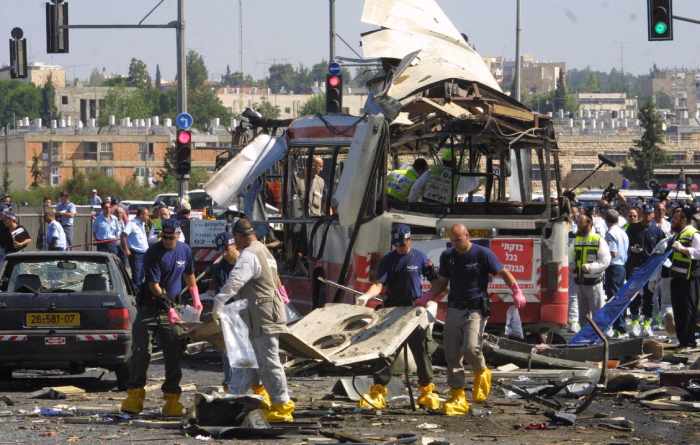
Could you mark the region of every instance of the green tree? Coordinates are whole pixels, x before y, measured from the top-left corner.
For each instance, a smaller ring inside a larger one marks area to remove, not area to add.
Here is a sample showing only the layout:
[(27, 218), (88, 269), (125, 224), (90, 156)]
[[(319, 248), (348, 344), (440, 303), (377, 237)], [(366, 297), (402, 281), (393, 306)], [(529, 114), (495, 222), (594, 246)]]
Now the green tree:
[(99, 70), (96, 68), (94, 68), (91, 73), (89, 77), (88, 84), (90, 86), (103, 86), (105, 79), (104, 73)]
[(204, 86), (208, 79), (208, 72), (202, 56), (196, 50), (189, 50), (186, 57), (187, 83), (189, 89), (197, 89)]
[(132, 58), (130, 62), (128, 73), (128, 80), (129, 86), (140, 88), (146, 88), (151, 86), (151, 78), (146, 64), (141, 60), (136, 58)]
[(190, 113), (194, 118), (194, 126), (200, 129), (208, 129), (211, 119), (216, 118), (221, 118), (222, 122), (226, 123), (230, 122), (232, 115), (230, 111), (224, 106), (213, 90), (206, 88), (201, 88), (188, 92)]
[(655, 104), (657, 108), (664, 109), (674, 109), (674, 102), (672, 97), (667, 94), (663, 92), (657, 92), (655, 96)]
[(35, 154), (32, 158), (32, 164), (30, 170), (30, 174), (32, 178), (32, 182), (30, 186), (34, 188), (38, 187), (42, 180), (43, 175), (43, 171), (39, 165), (39, 155)]
[(123, 87), (130, 86), (128, 77), (120, 76), (122, 75), (118, 75), (104, 80), (103, 86), (110, 87)]
[(155, 88), (159, 90), (161, 89), (162, 78), (161, 77), (161, 73), (160, 69), (159, 64), (156, 65), (155, 82)]
[(268, 119), (277, 119), (281, 112), (279, 106), (273, 105), (267, 100), (264, 100), (259, 103), (253, 104), (252, 108), (262, 114), (263, 118)]
[(325, 94), (315, 94), (305, 103), (300, 111), (300, 116), (310, 115), (325, 114), (326, 108), (326, 99)]
[(649, 101), (640, 110), (638, 115), (643, 132), (641, 139), (635, 141), (635, 148), (631, 148), (630, 152), (632, 160), (632, 165), (627, 165), (623, 167), (622, 174), (633, 182), (638, 188), (646, 188), (649, 180), (653, 178), (653, 174), (654, 168), (663, 164), (667, 159), (666, 155), (660, 146), (664, 142), (662, 121), (657, 111), (653, 101)]
[(597, 72), (589, 72), (584, 87), (584, 92), (600, 92), (600, 81)]
[(231, 72), (230, 68), (227, 64), (227, 72), (222, 76), (221, 81), (221, 85), (229, 87), (252, 86), (257, 84), (256, 83), (252, 76), (244, 74), (240, 72)]
[(273, 92), (277, 93), (283, 90), (288, 91), (296, 89), (298, 77), (294, 67), (290, 64), (274, 64), (269, 67), (269, 74), (267, 82), (269, 87)]
[(57, 116), (57, 109), (55, 101), (55, 88), (51, 77), (50, 75), (42, 89), (42, 117), (45, 122), (50, 122), (51, 119), (55, 119)]
[(105, 103), (103, 111), (100, 115), (99, 124), (101, 126), (107, 125), (108, 116), (113, 115), (118, 119), (127, 117), (134, 118), (146, 118), (152, 115), (152, 109), (147, 100), (145, 92), (139, 89), (133, 90), (128, 90), (122, 87), (116, 87), (110, 89), (105, 98)]
[(0, 80), (0, 127), (9, 126), (13, 128), (16, 124), (15, 120), (25, 117), (32, 119), (41, 117), (43, 108), (43, 100), (41, 90), (32, 84), (21, 82), (17, 80)]

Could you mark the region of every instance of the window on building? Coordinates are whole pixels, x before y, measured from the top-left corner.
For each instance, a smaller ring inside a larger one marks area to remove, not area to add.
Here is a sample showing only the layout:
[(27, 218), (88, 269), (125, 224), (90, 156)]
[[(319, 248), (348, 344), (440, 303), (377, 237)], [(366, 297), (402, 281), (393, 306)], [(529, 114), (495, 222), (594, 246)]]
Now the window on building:
[(596, 165), (594, 164), (572, 164), (571, 169), (572, 172), (589, 171), (595, 169)]
[(51, 150), (50, 154), (53, 161), (59, 160), (61, 143), (53, 141), (51, 142), (42, 142), (42, 153), (41, 158), (45, 161), (49, 161), (49, 149)]
[(61, 100), (62, 105), (68, 105), (69, 101), (68, 96), (63, 96), (62, 95)]
[(697, 163), (698, 162), (700, 162), (700, 152), (695, 152), (693, 155), (693, 161)]
[(103, 143), (105, 142), (99, 144), (99, 160), (112, 160), (114, 159), (113, 152), (113, 147), (111, 142), (109, 142)]
[(101, 166), (100, 171), (104, 176), (113, 177), (114, 175), (114, 171), (113, 167), (102, 167)]
[(686, 161), (686, 153), (684, 152), (671, 152), (668, 157), (670, 158), (668, 159), (675, 162)]
[(52, 167), (50, 173), (50, 182), (51, 186), (58, 186), (60, 183), (60, 177), (59, 168), (57, 167)]
[(92, 118), (96, 118), (97, 116), (97, 104), (96, 100), (92, 99), (90, 100), (89, 101), (89, 117)]
[(154, 143), (139, 143), (139, 157), (141, 161), (154, 161)]
[(623, 164), (627, 161), (628, 154), (624, 152), (605, 152), (604, 155), (606, 157), (614, 162)]
[(82, 142), (82, 147), (83, 147), (82, 151), (84, 160), (92, 160), (97, 161), (98, 157), (98, 142)]

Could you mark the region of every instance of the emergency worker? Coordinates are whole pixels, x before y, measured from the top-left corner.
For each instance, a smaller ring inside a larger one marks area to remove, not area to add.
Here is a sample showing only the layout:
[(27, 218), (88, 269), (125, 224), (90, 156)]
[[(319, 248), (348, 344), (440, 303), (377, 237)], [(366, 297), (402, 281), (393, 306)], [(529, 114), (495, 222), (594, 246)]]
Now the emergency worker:
[(464, 194), (472, 192), (479, 188), (479, 179), (472, 177), (463, 177), (455, 176), (455, 171), (457, 167), (456, 157), (453, 148), (444, 148), (440, 150), (440, 156), (442, 164), (434, 166), (420, 176), (411, 188), (408, 198), (408, 202), (416, 202), (421, 201), (430, 203), (451, 204), (453, 196), (453, 184), (455, 194)]
[(423, 158), (417, 158), (411, 167), (394, 170), (388, 173), (387, 178), (386, 193), (389, 199), (402, 203), (407, 202), (411, 188), (419, 177), (428, 170), (428, 166), (427, 161)]
[(698, 300), (700, 293), (700, 234), (691, 222), (696, 212), (695, 206), (685, 206), (674, 211), (671, 224), (673, 232), (679, 235), (672, 247), (674, 251), (671, 256), (672, 263), (670, 268), (671, 280), (671, 299), (676, 330), (676, 334), (681, 348), (696, 347), (695, 337)]
[(588, 315), (592, 316), (594, 312), (601, 308), (604, 304), (605, 294), (603, 286), (604, 273), (610, 263), (611, 257), (608, 243), (597, 233), (593, 231), (592, 218), (583, 212), (579, 217), (577, 225), (578, 231), (574, 243), (573, 263), (569, 267), (574, 270), (574, 280), (579, 307), (579, 321), (582, 326)]
[(470, 407), (465, 392), (465, 375), (462, 362), (465, 357), (470, 364), (474, 377), (472, 400), (477, 403), (485, 401), (488, 397), (491, 389), (491, 371), (487, 368), (481, 347), (483, 334), (490, 312), (487, 288), (490, 275), (501, 277), (511, 289), (515, 306), (519, 309), (525, 307), (526, 301), (512, 274), (504, 268), (490, 249), (471, 242), (467, 228), (462, 223), (451, 226), (450, 235), (452, 246), (441, 254), (438, 277), (432, 284), (431, 299), (440, 296), (449, 283), (448, 308), (444, 329), (444, 348), (447, 365), (447, 382), (450, 387), (450, 397), (442, 407), (442, 412), (447, 416), (466, 415)]
[(132, 328), (132, 354), (130, 364), (130, 381), (128, 385), (127, 398), (122, 402), (121, 411), (137, 415), (142, 410), (145, 394), (145, 386), (150, 358), (151, 335), (149, 328), (155, 323), (155, 335), (159, 335), (159, 343), (163, 350), (165, 362), (165, 381), (161, 387), (165, 403), (162, 410), (164, 416), (182, 416), (185, 407), (179, 402), (181, 389), (179, 384), (182, 376), (181, 363), (185, 343), (178, 325), (181, 321), (173, 305), (178, 302), (184, 280), (192, 298), (192, 306), (201, 313), (202, 307), (194, 273), (191, 248), (178, 240), (180, 229), (176, 222), (168, 220), (164, 223), (161, 233), (161, 240), (149, 248), (144, 259), (145, 281), (141, 287), (137, 302), (137, 315)]
[(279, 334), (286, 332), (286, 311), (281, 297), (278, 291), (278, 279), (276, 261), (265, 245), (258, 241), (253, 227), (249, 220), (242, 218), (234, 225), (235, 242), (241, 253), (225, 284), (215, 299), (213, 314), (216, 319), (226, 303), (246, 298), (247, 304), (246, 314), (250, 339), (257, 361), (258, 369), (243, 369), (238, 383), (242, 389), (262, 383), (269, 393), (270, 403), (264, 403), (263, 408), (266, 419), (270, 422), (292, 422), (295, 404), (289, 397), (285, 372), (279, 358)]
[[(384, 256), (379, 265), (377, 278), (365, 294), (357, 298), (356, 303), (364, 306), (371, 300), (384, 292), (385, 297), (383, 307), (409, 307), (415, 305), (425, 305), (428, 300), (423, 300), (422, 283), (421, 276), (432, 282), (436, 277), (433, 265), (424, 253), (412, 247), (410, 227), (404, 224), (398, 224), (392, 231), (392, 245), (396, 248)], [(428, 345), (427, 331), (419, 328), (406, 340), (416, 362), (420, 394), (417, 404), (429, 410), (437, 410), (440, 405), (439, 398), (434, 392), (432, 365)], [(357, 405), (364, 409), (386, 409), (387, 386), (392, 375), (396, 373), (398, 364), (395, 360), (391, 367), (387, 367), (374, 376), (374, 382), (368, 394), (364, 394)]]

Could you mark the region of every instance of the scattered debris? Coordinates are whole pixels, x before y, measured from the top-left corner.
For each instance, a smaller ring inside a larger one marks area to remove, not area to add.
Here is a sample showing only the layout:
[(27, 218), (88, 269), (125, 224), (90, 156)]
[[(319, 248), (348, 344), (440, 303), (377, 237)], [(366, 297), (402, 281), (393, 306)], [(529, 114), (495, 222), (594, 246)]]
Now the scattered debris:
[(80, 388), (73, 386), (60, 386), (58, 387), (45, 387), (30, 394), (28, 398), (41, 399), (46, 399), (55, 400), (64, 399), (68, 396), (75, 395), (82, 395), (86, 394), (86, 391)]
[(700, 370), (687, 370), (683, 371), (664, 371), (659, 374), (661, 386), (678, 386), (682, 387), (688, 384), (689, 380), (700, 379)]
[(417, 429), (426, 430), (436, 429), (440, 428), (440, 425), (433, 423), (423, 423), (421, 424), (416, 426)]

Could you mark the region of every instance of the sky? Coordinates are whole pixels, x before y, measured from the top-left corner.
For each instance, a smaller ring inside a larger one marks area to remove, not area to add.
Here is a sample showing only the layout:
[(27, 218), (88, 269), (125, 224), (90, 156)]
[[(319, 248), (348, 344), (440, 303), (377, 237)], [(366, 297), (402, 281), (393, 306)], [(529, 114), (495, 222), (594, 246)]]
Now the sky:
[[(568, 68), (591, 68), (605, 71), (623, 66), (625, 71), (637, 74), (647, 73), (654, 62), (660, 67), (700, 67), (699, 25), (676, 21), (674, 25), (675, 40), (671, 42), (647, 42), (646, 0), (522, 0), (522, 53), (534, 55), (540, 61), (566, 62)], [(104, 67), (110, 72), (126, 74), (130, 59), (135, 57), (146, 61), (152, 76), (158, 63), (164, 79), (173, 79), (175, 74), (175, 34), (173, 30), (70, 30), (70, 54), (46, 54), (44, 0), (0, 0), (0, 29), (8, 34), (15, 25), (23, 28), (28, 45), (29, 61), (63, 65), (70, 77), (87, 78), (93, 69)], [(270, 64), (285, 62), (310, 66), (328, 56), (328, 0), (241, 0), (243, 5), (243, 71), (257, 78), (264, 77)], [(212, 79), (218, 79), (229, 64), (234, 72), (239, 70), (239, 0), (185, 0), (186, 46), (202, 54)], [(483, 56), (505, 56), (512, 60), (515, 52), (515, 0), (437, 0), (459, 30), (465, 33)], [(159, 0), (69, 0), (70, 24), (136, 24)], [(360, 22), (363, 1), (359, 0), (336, 0), (336, 32), (359, 52), (360, 33), (373, 28)], [(166, 23), (176, 18), (176, 0), (166, 0), (145, 23), (155, 24)], [(700, 18), (700, 2), (696, 0), (674, 0), (674, 15)], [(9, 63), (9, 47), (0, 43), (0, 66)], [(351, 57), (355, 56), (342, 42), (337, 41), (337, 55)]]

